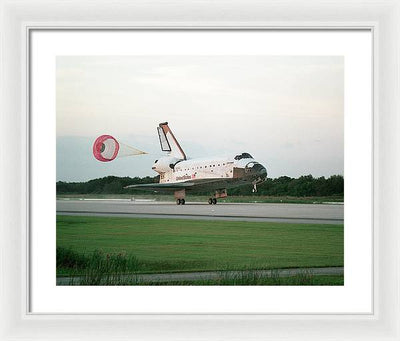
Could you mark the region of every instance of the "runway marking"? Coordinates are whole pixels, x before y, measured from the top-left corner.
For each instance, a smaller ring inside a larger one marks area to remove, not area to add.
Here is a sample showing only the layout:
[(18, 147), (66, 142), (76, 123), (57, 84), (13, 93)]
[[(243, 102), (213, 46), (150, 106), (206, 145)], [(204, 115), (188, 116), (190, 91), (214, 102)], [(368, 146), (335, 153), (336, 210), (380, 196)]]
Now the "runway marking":
[(181, 219), (204, 219), (211, 220), (215, 218), (221, 219), (238, 220), (242, 220), (244, 219), (252, 221), (296, 221), (302, 223), (314, 222), (315, 223), (319, 222), (330, 223), (342, 223), (345, 221), (343, 219), (331, 218), (328, 219), (324, 218), (315, 218), (293, 217), (265, 217), (243, 216), (214, 215), (204, 216), (206, 215), (186, 214), (184, 213), (179, 215), (175, 214), (161, 213), (147, 213), (125, 212), (111, 212), (89, 211), (85, 211), (57, 211), (57, 214), (63, 214), (80, 215), (84, 214), (106, 216), (112, 215), (117, 216), (128, 216), (133, 215), (137, 217), (148, 217), (150, 218), (156, 216), (160, 218)]
[[(153, 274), (139, 274), (123, 275), (122, 277), (128, 280), (133, 279), (142, 283), (157, 282), (183, 281), (212, 280), (218, 279), (225, 275), (234, 277), (235, 276), (254, 274), (261, 277), (269, 277), (273, 276), (284, 277), (288, 277), (301, 274), (324, 275), (344, 275), (344, 267), (322, 267), (320, 268), (295, 268), (283, 269), (261, 270), (228, 271), (216, 271), (194, 272), (169, 273)], [(77, 285), (83, 277), (78, 276), (74, 277), (57, 277), (56, 282), (57, 285)]]

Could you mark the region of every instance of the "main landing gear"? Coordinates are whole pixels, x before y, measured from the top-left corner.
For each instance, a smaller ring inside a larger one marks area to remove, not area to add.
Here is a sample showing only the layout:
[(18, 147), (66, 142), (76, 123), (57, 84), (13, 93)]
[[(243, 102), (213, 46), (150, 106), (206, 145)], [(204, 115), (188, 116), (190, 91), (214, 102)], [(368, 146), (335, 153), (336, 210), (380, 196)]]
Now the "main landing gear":
[(185, 203), (185, 189), (181, 189), (183, 190), (178, 190), (174, 192), (174, 195), (176, 200), (176, 204), (179, 205), (184, 205)]
[(208, 200), (208, 202), (211, 206), (211, 204), (217, 204), (217, 198), (226, 198), (227, 196), (227, 190), (225, 189), (218, 189), (217, 191), (216, 189), (215, 195), (214, 197), (210, 197)]
[(217, 199), (215, 198), (210, 198), (209, 197), (208, 202), (210, 205), (212, 204), (216, 205), (214, 204), (217, 204)]
[(176, 202), (177, 205), (184, 205), (185, 203), (185, 199), (177, 199)]

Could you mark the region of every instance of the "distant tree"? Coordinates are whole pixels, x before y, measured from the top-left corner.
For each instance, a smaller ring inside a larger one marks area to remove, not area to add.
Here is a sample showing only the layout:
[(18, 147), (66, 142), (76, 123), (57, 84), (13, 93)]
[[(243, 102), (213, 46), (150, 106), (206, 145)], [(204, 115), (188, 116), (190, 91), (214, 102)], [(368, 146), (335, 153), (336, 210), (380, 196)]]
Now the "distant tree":
[[(324, 177), (315, 178), (311, 175), (305, 175), (298, 178), (292, 178), (287, 176), (283, 176), (273, 179), (267, 178), (265, 182), (257, 186), (258, 192), (253, 195), (286, 196), (293, 196), (297, 197), (308, 196), (344, 196), (344, 179), (342, 175), (335, 175), (331, 176), (327, 179)], [(57, 194), (118, 194), (125, 193), (129, 194), (138, 193), (149, 193), (140, 189), (125, 189), (126, 186), (136, 184), (159, 183), (159, 176), (152, 177), (148, 176), (142, 178), (138, 177), (124, 177), (108, 176), (106, 177), (90, 180), (86, 182), (70, 182), (58, 181), (56, 184), (56, 190)], [(229, 189), (229, 194), (234, 195), (248, 195), (252, 193), (249, 186), (243, 186)], [(201, 194), (208, 194), (208, 192), (195, 192)]]

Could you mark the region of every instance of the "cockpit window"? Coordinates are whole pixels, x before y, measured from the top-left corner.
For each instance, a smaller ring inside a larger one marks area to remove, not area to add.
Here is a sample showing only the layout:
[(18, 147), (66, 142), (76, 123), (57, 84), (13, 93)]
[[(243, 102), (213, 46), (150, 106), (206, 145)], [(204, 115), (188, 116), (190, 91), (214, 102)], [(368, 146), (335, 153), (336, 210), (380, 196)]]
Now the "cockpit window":
[(241, 153), (243, 154), (237, 155), (233, 158), (236, 160), (238, 160), (250, 158), (254, 158), (248, 153)]

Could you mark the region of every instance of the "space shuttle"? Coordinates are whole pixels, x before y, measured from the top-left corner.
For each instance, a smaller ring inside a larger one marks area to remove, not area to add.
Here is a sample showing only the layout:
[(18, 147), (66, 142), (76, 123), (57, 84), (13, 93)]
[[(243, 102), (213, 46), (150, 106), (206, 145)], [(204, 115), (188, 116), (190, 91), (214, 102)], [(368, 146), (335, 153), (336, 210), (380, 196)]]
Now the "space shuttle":
[(160, 175), (160, 183), (132, 185), (124, 187), (148, 190), (158, 192), (173, 192), (178, 205), (184, 205), (187, 192), (195, 190), (197, 191), (210, 192), (210, 196), (208, 200), (208, 204), (217, 204), (217, 199), (227, 197), (229, 188), (246, 185), (253, 185), (253, 192), (257, 192), (257, 185), (265, 181), (267, 177), (267, 171), (265, 167), (254, 159), (249, 153), (244, 152), (228, 157), (188, 158), (178, 141), (169, 127), (168, 122), (158, 124), (157, 130), (161, 149), (166, 155), (156, 160), (151, 168)]

